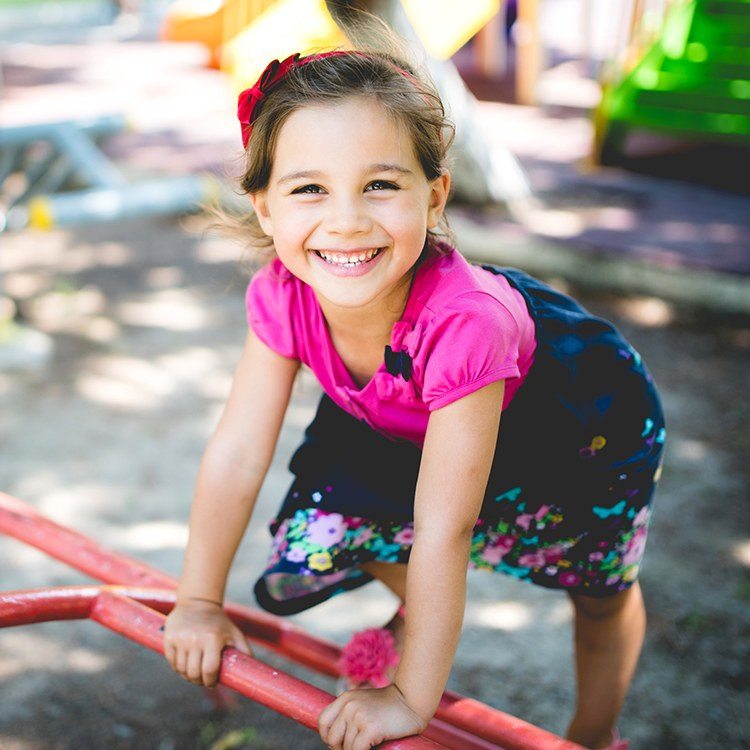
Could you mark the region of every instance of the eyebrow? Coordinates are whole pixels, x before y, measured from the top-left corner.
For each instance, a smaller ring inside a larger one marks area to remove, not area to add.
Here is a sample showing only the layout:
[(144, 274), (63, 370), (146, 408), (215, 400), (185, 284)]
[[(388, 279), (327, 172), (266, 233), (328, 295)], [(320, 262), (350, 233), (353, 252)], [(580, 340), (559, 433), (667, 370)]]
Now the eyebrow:
[[(396, 172), (405, 175), (412, 175), (412, 171), (396, 163), (377, 163), (369, 166), (367, 170), (368, 173), (381, 172)], [(289, 173), (280, 178), (277, 182), (284, 183), (294, 181), (298, 179), (316, 179), (321, 177), (323, 173), (317, 170), (302, 170)]]

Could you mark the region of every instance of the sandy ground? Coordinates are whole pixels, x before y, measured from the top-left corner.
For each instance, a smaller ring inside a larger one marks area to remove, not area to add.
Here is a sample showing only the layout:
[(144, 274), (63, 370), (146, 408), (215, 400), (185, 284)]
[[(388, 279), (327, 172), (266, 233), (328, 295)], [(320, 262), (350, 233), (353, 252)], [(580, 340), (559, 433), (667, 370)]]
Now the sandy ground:
[[(203, 232), (203, 221), (197, 217), (181, 221), (161, 220), (40, 234), (29, 232), (3, 237), (2, 259), (6, 288), (18, 298), (25, 322), (49, 334), (56, 344), (53, 360), (34, 371), (0, 373), (0, 487), (56, 520), (171, 573), (179, 573), (192, 487), (202, 449), (217, 419), (244, 336), (242, 296), (246, 279), (237, 264), (238, 247)], [(646, 359), (662, 391), (668, 420), (668, 450), (642, 581), (650, 617), (644, 653), (620, 725), (640, 750), (750, 748), (750, 617), (750, 537), (747, 499), (749, 320), (682, 310), (649, 298), (578, 294), (590, 309), (614, 320)], [(91, 623), (63, 622), (18, 628), (0, 632), (0, 746), (5, 750), (224, 748), (322, 748), (316, 735), (245, 700), (231, 714), (217, 715), (202, 692), (174, 676), (163, 659)], [(483, 572), (471, 572), (464, 633), (448, 687), (560, 733), (572, 705), (571, 615), (565, 596)], [(230, 596), (252, 605), (251, 586), (263, 564), (269, 542), (266, 529), (289, 480), (285, 465), (318, 398), (318, 389), (308, 375), (299, 381), (272, 469), (230, 579)], [(355, 629), (381, 624), (391, 616), (393, 598), (375, 582), (293, 618), (301, 627), (343, 643)], [(8, 589), (79, 583), (86, 577), (13, 540), (0, 539), (0, 587)], [(333, 690), (329, 678), (312, 678), (317, 685)], [(304, 669), (289, 670), (310, 679)]]

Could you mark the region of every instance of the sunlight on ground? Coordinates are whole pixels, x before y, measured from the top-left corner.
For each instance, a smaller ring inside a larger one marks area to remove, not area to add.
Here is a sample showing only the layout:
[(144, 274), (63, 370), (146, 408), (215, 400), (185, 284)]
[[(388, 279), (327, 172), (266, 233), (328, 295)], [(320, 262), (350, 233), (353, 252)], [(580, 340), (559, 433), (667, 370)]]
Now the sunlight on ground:
[(97, 266), (114, 267), (130, 266), (136, 262), (136, 256), (134, 250), (124, 243), (109, 242), (89, 244), (81, 243), (79, 239), (71, 237), (69, 246), (64, 248), (58, 262), (52, 265), (58, 272), (72, 274), (86, 271)]
[(671, 449), (671, 453), (673, 457), (690, 461), (700, 461), (705, 459), (708, 455), (708, 450), (705, 443), (697, 440), (673, 438)]
[(467, 613), (467, 625), (479, 626), (496, 630), (511, 631), (518, 630), (531, 622), (532, 616), (532, 611), (527, 605), (517, 602), (480, 603), (473, 608), (473, 613), (470, 619)]
[(627, 231), (637, 227), (638, 217), (634, 210), (618, 207), (610, 206), (608, 207), (598, 207), (592, 210), (594, 211), (596, 222), (603, 228), (611, 230)]
[(585, 226), (582, 218), (576, 212), (557, 209), (545, 209), (525, 212), (523, 222), (528, 229), (543, 236), (563, 238), (576, 236), (584, 230)]
[[(31, 576), (33, 571), (46, 570), (49, 566), (51, 559), (48, 554), (23, 542), (15, 540), (9, 544), (4, 546), (3, 552), (0, 556), (0, 569), (4, 570), (6, 575), (10, 576), (10, 569), (4, 566), (12, 566), (27, 575)], [(22, 584), (18, 584), (18, 578), (14, 570), (14, 588), (20, 588)], [(34, 584), (28, 584), (37, 586), (37, 580), (29, 578), (28, 580), (34, 580)], [(8, 588), (7, 581), (2, 587)], [(38, 579), (42, 582), (47, 579)]]
[(211, 321), (211, 316), (201, 305), (194, 295), (186, 291), (177, 289), (169, 289), (154, 293), (149, 298), (139, 302), (128, 302), (118, 305), (116, 309), (116, 316), (122, 323), (150, 328), (154, 327), (177, 331), (190, 331), (197, 330), (207, 327)]
[(227, 237), (205, 236), (197, 248), (196, 253), (196, 259), (202, 263), (212, 264), (241, 262), (242, 259), (246, 252), (244, 247), (238, 242), (227, 241)]
[(746, 567), (750, 568), (750, 540), (736, 543), (732, 547), (732, 554), (736, 561)]
[(293, 622), (304, 630), (321, 634), (336, 640), (348, 640), (352, 633), (367, 628), (379, 628), (387, 623), (398, 608), (398, 600), (382, 583), (375, 581), (344, 596), (334, 597), (311, 609), (294, 616)]
[(567, 596), (563, 596), (555, 604), (545, 609), (545, 622), (552, 625), (562, 625), (573, 622), (573, 611), (572, 606)]
[(79, 334), (90, 341), (102, 344), (114, 342), (121, 334), (121, 329), (119, 325), (110, 319), (102, 316), (98, 316), (80, 321), (79, 325), (76, 328)]
[(204, 395), (211, 398), (226, 398), (231, 384), (231, 372), (227, 371), (221, 360), (221, 356), (216, 349), (195, 346), (182, 349), (157, 358), (155, 363), (159, 370), (170, 375), (175, 386), (177, 383), (188, 384), (196, 388)]
[(17, 299), (25, 299), (41, 293), (48, 287), (48, 279), (37, 273), (28, 273), (18, 272), (4, 277), (4, 292)]
[(69, 318), (73, 316), (98, 315), (104, 312), (106, 305), (106, 299), (101, 290), (92, 284), (83, 288), (74, 290), (54, 291), (45, 294), (34, 300), (31, 304), (31, 313), (34, 320), (47, 331), (55, 330), (64, 327)]
[(106, 356), (95, 360), (89, 369), (78, 376), (76, 386), (79, 393), (87, 399), (108, 407), (133, 411), (151, 410), (163, 404), (165, 400), (176, 397), (186, 387), (209, 399), (226, 399), (231, 385), (232, 368), (227, 369), (221, 361), (222, 353), (206, 347), (188, 347), (176, 352), (168, 353), (149, 362), (134, 357)]
[(674, 320), (675, 315), (673, 306), (661, 299), (653, 297), (634, 297), (615, 301), (613, 306), (619, 314), (632, 322), (644, 327), (661, 327), (671, 324)]
[(96, 362), (90, 371), (82, 373), (77, 379), (76, 388), (81, 395), (95, 402), (111, 407), (137, 411), (156, 408), (172, 394), (177, 383), (176, 377), (162, 368), (146, 361), (134, 358), (113, 356), (104, 358)]
[(187, 543), (188, 535), (188, 524), (169, 521), (154, 521), (132, 525), (125, 528), (116, 527), (113, 533), (108, 535), (108, 544), (112, 546), (126, 547), (132, 550), (145, 551), (158, 550), (170, 548), (175, 549), (184, 549)]
[(26, 472), (16, 481), (14, 494), (20, 499), (35, 498), (54, 491), (59, 487), (60, 482), (60, 478), (57, 472), (49, 471), (41, 469), (34, 472)]
[(162, 266), (164, 267), (153, 268), (147, 271), (145, 275), (145, 281), (150, 287), (157, 288), (167, 288), (173, 286), (179, 286), (185, 279), (185, 272), (181, 268), (174, 266)]
[[(0, 679), (6, 679), (33, 670), (41, 670), (69, 675), (71, 672), (90, 673), (103, 672), (109, 665), (109, 659), (88, 649), (78, 648), (70, 649), (65, 641), (59, 642), (34, 633), (31, 626), (25, 626), (24, 629), (2, 631), (3, 648), (3, 658), (0, 662)], [(60, 627), (65, 628), (64, 622)]]
[(58, 523), (75, 528), (81, 525), (83, 519), (94, 519), (98, 513), (109, 514), (121, 508), (124, 500), (123, 489), (109, 485), (92, 483), (90, 484), (71, 484), (62, 489), (58, 488), (48, 493), (36, 504), (40, 513), (54, 519)]

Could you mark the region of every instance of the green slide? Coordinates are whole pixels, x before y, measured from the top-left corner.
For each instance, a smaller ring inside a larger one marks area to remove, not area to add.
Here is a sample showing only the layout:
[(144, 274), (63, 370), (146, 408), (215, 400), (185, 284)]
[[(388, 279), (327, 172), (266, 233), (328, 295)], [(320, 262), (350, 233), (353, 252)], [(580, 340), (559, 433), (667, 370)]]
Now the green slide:
[(750, 146), (750, 0), (692, 0), (674, 5), (666, 17), (658, 40), (650, 46), (640, 61), (622, 77), (604, 86), (602, 100), (595, 114), (597, 152), (601, 163), (614, 163), (622, 155), (628, 131), (639, 129), (662, 132), (702, 141), (723, 140)]

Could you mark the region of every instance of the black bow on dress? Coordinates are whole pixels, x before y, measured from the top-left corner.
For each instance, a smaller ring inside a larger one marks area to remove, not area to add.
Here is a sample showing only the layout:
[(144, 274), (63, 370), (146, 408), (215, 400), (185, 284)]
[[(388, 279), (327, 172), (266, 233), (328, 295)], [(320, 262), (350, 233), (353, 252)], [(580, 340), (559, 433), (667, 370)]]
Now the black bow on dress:
[(384, 356), (386, 369), (391, 375), (396, 376), (400, 375), (407, 382), (412, 378), (412, 358), (404, 351), (394, 352), (388, 344), (385, 348), (385, 352)]

